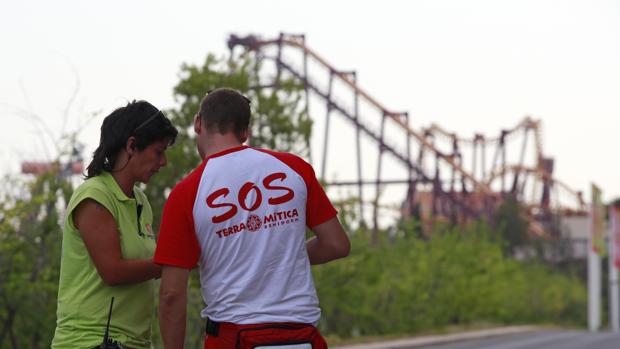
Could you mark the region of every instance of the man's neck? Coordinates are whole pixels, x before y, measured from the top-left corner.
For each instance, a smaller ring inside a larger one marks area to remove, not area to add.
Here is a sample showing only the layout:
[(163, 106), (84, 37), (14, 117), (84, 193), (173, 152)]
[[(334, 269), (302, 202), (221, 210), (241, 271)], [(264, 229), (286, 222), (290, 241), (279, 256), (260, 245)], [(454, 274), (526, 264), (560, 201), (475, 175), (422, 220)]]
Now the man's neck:
[(242, 144), (235, 136), (234, 138), (228, 137), (214, 137), (214, 140), (212, 137), (211, 141), (208, 141), (204, 148), (204, 158), (206, 158), (213, 155), (226, 150), (242, 146)]

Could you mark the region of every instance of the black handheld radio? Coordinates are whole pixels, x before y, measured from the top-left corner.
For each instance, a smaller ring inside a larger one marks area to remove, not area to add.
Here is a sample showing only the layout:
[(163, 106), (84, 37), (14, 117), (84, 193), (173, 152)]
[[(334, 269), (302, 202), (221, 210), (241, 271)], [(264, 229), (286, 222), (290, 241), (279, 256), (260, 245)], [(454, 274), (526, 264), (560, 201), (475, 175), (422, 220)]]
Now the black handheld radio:
[(111, 318), (112, 311), (113, 307), (114, 297), (112, 297), (108, 316), (106, 328), (104, 333), (103, 340), (102, 344), (97, 348), (102, 349), (124, 349), (122, 345), (116, 341), (112, 340), (109, 336), (109, 330)]

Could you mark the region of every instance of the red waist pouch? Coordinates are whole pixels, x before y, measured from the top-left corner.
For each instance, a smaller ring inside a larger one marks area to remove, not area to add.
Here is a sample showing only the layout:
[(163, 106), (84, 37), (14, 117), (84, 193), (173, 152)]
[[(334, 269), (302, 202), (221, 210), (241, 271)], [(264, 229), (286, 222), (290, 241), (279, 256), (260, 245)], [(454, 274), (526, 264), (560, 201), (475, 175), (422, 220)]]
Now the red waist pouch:
[(269, 325), (240, 329), (237, 334), (236, 349), (258, 349), (262, 347), (282, 347), (291, 346), (291, 348), (298, 348), (327, 349), (326, 343), (320, 334), (317, 328), (308, 324), (271, 324)]

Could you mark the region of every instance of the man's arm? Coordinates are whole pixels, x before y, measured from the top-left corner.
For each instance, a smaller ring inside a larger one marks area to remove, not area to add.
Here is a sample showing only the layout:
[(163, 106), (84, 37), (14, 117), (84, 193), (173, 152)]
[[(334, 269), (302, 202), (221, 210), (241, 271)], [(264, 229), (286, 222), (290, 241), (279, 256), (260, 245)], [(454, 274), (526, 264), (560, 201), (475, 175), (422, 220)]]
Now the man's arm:
[(340, 223), (337, 217), (331, 219), (312, 228), (315, 235), (306, 242), (306, 246), (310, 262), (313, 265), (326, 263), (332, 260), (345, 257), (350, 253), (350, 242), (346, 233)]
[(164, 265), (162, 271), (160, 290), (159, 315), (160, 328), (164, 349), (183, 349), (185, 336), (186, 322), (187, 291), (188, 281), (190, 270), (188, 269)]

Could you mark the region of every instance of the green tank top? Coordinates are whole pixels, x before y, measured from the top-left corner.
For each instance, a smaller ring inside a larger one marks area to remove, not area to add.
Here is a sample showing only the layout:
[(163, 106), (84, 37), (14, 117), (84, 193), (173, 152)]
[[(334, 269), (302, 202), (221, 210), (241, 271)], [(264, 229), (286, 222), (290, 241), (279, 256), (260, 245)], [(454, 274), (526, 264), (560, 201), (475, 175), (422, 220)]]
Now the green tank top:
[(114, 217), (119, 232), (122, 255), (124, 259), (141, 259), (153, 257), (156, 242), (152, 230), (152, 210), (144, 193), (139, 188), (134, 187), (134, 198), (127, 197), (120, 188), (110, 173), (104, 171), (101, 175), (88, 179), (76, 189), (70, 200), (64, 221), (63, 232), (56, 329), (51, 348), (60, 349), (92, 348), (102, 343), (111, 299), (114, 296), (114, 301), (109, 334), (111, 338), (131, 348), (146, 349), (151, 347), (151, 326), (155, 308), (154, 281), (114, 286), (109, 286), (103, 282), (92, 261), (78, 230), (74, 226), (72, 213), (79, 203), (86, 199), (93, 199), (105, 207)]

